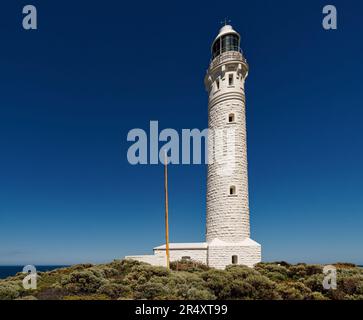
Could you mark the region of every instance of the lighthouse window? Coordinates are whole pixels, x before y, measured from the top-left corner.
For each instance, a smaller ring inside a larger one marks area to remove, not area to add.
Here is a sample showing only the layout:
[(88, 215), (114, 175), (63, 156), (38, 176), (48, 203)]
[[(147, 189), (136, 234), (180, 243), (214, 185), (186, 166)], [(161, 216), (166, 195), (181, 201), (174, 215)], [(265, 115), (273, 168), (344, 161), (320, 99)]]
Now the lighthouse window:
[(229, 34), (222, 37), (222, 52), (231, 51), (238, 51), (239, 49), (239, 38), (237, 35), (233, 34)]
[(214, 58), (220, 54), (220, 39), (221, 38), (217, 39), (213, 46), (212, 52), (213, 58)]
[(229, 192), (230, 195), (235, 195), (236, 193), (236, 187), (235, 186), (231, 186)]
[(230, 80), (228, 80), (229, 82), (228, 81), (230, 87), (231, 86), (233, 85), (233, 74), (230, 74), (228, 79)]
[(233, 255), (232, 258), (232, 264), (237, 264), (238, 262), (238, 256), (237, 255)]
[(191, 260), (191, 257), (189, 256), (182, 256), (182, 260)]
[(217, 79), (216, 82), (216, 87), (218, 91), (220, 87), (219, 79)]
[(229, 123), (233, 123), (235, 120), (235, 116), (232, 112), (231, 115), (230, 113), (228, 119)]

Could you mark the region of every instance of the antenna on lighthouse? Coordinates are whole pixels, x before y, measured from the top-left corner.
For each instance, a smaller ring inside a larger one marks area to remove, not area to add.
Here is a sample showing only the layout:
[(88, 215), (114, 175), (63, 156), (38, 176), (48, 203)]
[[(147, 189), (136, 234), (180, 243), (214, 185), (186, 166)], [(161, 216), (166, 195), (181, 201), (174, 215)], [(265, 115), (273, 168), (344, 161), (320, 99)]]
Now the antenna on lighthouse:
[(168, 216), (168, 179), (167, 160), (167, 153), (165, 150), (164, 159), (164, 176), (165, 196), (165, 227), (166, 247), (166, 266), (169, 270), (170, 269), (170, 265), (169, 246), (169, 235)]
[(225, 27), (226, 25), (231, 23), (231, 19), (230, 21), (227, 17), (225, 18), (224, 19), (224, 20), (219, 23), (223, 24)]

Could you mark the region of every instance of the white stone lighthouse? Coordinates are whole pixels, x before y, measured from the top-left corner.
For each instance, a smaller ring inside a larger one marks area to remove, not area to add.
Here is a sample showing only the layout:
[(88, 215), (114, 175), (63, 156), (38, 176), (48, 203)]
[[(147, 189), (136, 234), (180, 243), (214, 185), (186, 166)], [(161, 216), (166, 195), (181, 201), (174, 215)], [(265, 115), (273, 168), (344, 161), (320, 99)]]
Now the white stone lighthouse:
[(209, 94), (208, 115), (208, 126), (214, 133), (214, 138), (210, 139), (214, 146), (214, 160), (208, 165), (207, 194), (206, 240), (208, 244), (208, 264), (217, 267), (223, 267), (231, 263), (251, 265), (261, 261), (261, 246), (250, 239), (250, 227), (248, 189), (247, 148), (244, 84), (248, 74), (248, 64), (240, 49), (240, 35), (229, 25), (224, 25), (213, 42), (211, 50), (212, 58), (205, 79), (205, 86)]
[[(225, 25), (220, 30), (211, 47), (212, 58), (205, 77), (205, 84), (209, 97), (208, 109), (209, 145), (209, 158), (207, 182), (206, 242), (198, 243), (169, 243), (170, 260), (189, 259), (205, 263), (211, 267), (222, 269), (231, 264), (243, 264), (251, 267), (261, 261), (261, 246), (250, 238), (250, 215), (249, 211), (246, 133), (245, 98), (244, 84), (248, 74), (248, 64), (240, 49), (240, 35), (229, 25)], [(150, 263), (154, 265), (166, 265), (166, 259), (165, 244), (154, 248), (154, 255), (130, 256), (126, 257)]]

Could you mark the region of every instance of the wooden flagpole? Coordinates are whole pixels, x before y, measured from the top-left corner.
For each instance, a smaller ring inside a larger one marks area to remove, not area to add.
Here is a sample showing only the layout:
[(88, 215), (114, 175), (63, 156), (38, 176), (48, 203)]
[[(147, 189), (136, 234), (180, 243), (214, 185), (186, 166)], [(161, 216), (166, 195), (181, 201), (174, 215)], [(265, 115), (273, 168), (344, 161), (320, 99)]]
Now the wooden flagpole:
[(170, 268), (170, 264), (169, 247), (169, 235), (168, 216), (168, 179), (167, 160), (167, 154), (165, 150), (164, 169), (165, 191), (165, 227), (166, 247), (166, 265), (168, 269)]

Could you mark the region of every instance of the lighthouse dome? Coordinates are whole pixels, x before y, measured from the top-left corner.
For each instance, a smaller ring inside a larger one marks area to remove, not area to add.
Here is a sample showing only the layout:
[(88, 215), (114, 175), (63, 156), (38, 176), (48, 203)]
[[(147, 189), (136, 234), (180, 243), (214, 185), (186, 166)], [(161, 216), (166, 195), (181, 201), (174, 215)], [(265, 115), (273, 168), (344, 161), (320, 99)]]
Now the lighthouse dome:
[(226, 34), (237, 34), (237, 35), (239, 34), (235, 31), (231, 25), (224, 25), (220, 30), (218, 35), (217, 35), (216, 39)]
[(212, 58), (214, 58), (221, 54), (221, 53), (229, 51), (240, 51), (240, 35), (235, 31), (231, 25), (224, 25), (220, 30), (212, 45), (211, 52), (212, 50)]

